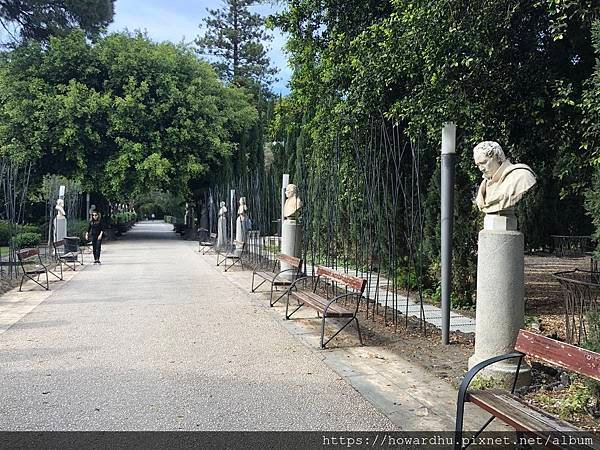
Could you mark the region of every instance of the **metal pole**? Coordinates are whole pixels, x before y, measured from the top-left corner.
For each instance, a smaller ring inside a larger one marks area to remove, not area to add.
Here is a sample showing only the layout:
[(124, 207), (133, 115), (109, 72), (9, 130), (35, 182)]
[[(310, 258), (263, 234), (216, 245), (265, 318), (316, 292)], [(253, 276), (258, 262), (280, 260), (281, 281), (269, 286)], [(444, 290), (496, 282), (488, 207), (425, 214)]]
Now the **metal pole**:
[(450, 319), (451, 293), (452, 265), (452, 245), (453, 223), (454, 197), (455, 164), (456, 158), (455, 152), (456, 142), (456, 125), (451, 122), (444, 124), (442, 131), (441, 182), (441, 293), (442, 321), (442, 344), (449, 345)]
[(235, 189), (231, 189), (230, 192), (230, 238), (232, 245), (234, 241), (235, 232), (234, 227), (235, 221), (234, 223), (234, 218), (237, 214), (236, 213), (237, 209), (235, 207)]
[(282, 236), (282, 229), (284, 218), (283, 214), (284, 206), (286, 199), (285, 191), (287, 186), (289, 183), (289, 174), (283, 174), (282, 180), (281, 197), (281, 214), (279, 226), (279, 235)]

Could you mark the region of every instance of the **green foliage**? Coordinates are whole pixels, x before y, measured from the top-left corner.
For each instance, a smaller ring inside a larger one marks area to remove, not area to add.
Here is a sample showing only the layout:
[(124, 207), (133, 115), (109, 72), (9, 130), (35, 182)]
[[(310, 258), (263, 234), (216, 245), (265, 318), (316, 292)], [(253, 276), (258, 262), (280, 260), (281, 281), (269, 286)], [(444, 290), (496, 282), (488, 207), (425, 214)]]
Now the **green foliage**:
[(136, 221), (137, 217), (136, 213), (132, 212), (120, 212), (113, 215), (113, 223), (118, 225), (119, 224), (129, 225), (130, 224)]
[(40, 243), (42, 238), (40, 233), (23, 232), (25, 233), (20, 233), (15, 235), (13, 239), (13, 243), (16, 248), (30, 248), (37, 247)]
[(97, 36), (99, 32), (105, 29), (112, 20), (114, 15), (113, 0), (4, 0), (0, 6), (0, 17), (5, 28), (8, 23), (12, 23), (23, 39), (47, 40), (50, 36), (63, 34), (75, 28), (82, 28), (90, 37)]
[(270, 64), (266, 49), (263, 43), (271, 40), (272, 36), (265, 31), (265, 19), (258, 14), (251, 12), (250, 8), (259, 2), (256, 0), (224, 0), (221, 9), (207, 9), (209, 14), (204, 20), (206, 30), (204, 35), (195, 40), (201, 54), (216, 56), (217, 60), (214, 65), (222, 79), (232, 82), (237, 85), (246, 85), (251, 81), (260, 84), (264, 84), (271, 80), (276, 71)]
[(27, 225), (17, 225), (17, 234), (22, 233), (31, 233), (35, 234), (36, 233), (40, 233), (40, 229), (39, 226), (33, 225), (29, 225), (25, 224)]
[[(310, 149), (305, 156), (310, 171), (318, 171), (330, 156), (334, 141), (352, 153), (352, 129), (360, 133), (373, 118), (385, 117), (399, 128), (401, 139), (414, 141), (422, 151), (419, 170), (422, 189), (426, 189), (423, 248), (430, 289), (436, 285), (435, 267), (439, 266), (439, 153), (441, 124), (452, 119), (459, 126), (452, 285), (458, 305), (470, 306), (474, 299), (477, 234), (482, 218), (473, 205), (474, 190), (481, 179), (472, 161), (472, 148), (479, 140), (497, 139), (513, 161), (529, 164), (537, 174), (538, 186), (518, 207), (518, 218), (529, 248), (548, 246), (551, 234), (588, 234), (591, 226), (584, 213), (582, 193), (591, 185), (589, 157), (580, 150), (583, 144), (581, 106), (584, 81), (592, 74), (594, 61), (590, 37), (591, 19), (600, 13), (600, 6), (580, 3), (547, 1), (521, 2), (514, 0), (504, 2), (448, 0), (442, 2), (389, 0), (385, 1), (319, 1), (290, 0), (285, 10), (273, 18), (273, 22), (289, 34), (288, 50), (293, 71), (290, 100), (281, 106), (271, 130), (277, 141), (293, 141), (301, 131), (310, 137)], [(376, 166), (360, 167), (372, 177)], [(309, 112), (306, 124), (301, 124), (304, 112)], [(588, 102), (597, 109), (597, 96)]]
[[(582, 345), (582, 347), (595, 352), (600, 353), (600, 313), (593, 311), (588, 313), (586, 318), (587, 322), (587, 336), (585, 341)], [(600, 382), (593, 380), (588, 380), (587, 385), (590, 390), (591, 395), (598, 401), (600, 401)]]
[(472, 381), (469, 386), (471, 389), (478, 390), (484, 390), (495, 389), (505, 387), (505, 383), (500, 380), (491, 377), (478, 374)]
[[(584, 113), (584, 118), (585, 136), (584, 147), (590, 155), (593, 161), (595, 167), (591, 186), (586, 195), (585, 205), (588, 213), (592, 220), (595, 227), (594, 237), (596, 242), (600, 244), (600, 129), (600, 60), (597, 60), (594, 72), (587, 85), (587, 89), (584, 95), (584, 101), (582, 106)], [(593, 32), (593, 38), (596, 54), (600, 59), (600, 19), (594, 23)], [(597, 246), (596, 256), (600, 258), (600, 246)]]
[(574, 414), (581, 414), (586, 413), (586, 409), (592, 397), (589, 388), (583, 384), (575, 382), (574, 381), (562, 395), (550, 396), (541, 392), (535, 396), (535, 399), (553, 412), (559, 415), (562, 419), (573, 418)]
[(46, 173), (58, 173), (81, 181), (85, 191), (96, 191), (117, 202), (155, 189), (168, 189), (188, 196), (198, 184), (207, 183), (220, 172), (237, 150), (232, 140), (256, 123), (257, 114), (247, 95), (235, 88), (223, 86), (208, 63), (199, 60), (188, 47), (167, 43), (155, 44), (142, 34), (115, 33), (93, 42), (87, 41), (82, 31), (75, 31), (63, 38), (50, 38), (48, 46), (31, 42), (3, 56), (0, 70), (0, 155), (27, 161), (35, 161), (33, 177), (39, 178)]
[(17, 235), (24, 234), (30, 235), (33, 234), (40, 234), (40, 228), (35, 225), (17, 225), (12, 227), (8, 221), (4, 220), (0, 220), (0, 245), (8, 245), (11, 239), (11, 237), (14, 233), (16, 239)]
[(0, 220), (0, 245), (4, 246), (8, 245), (9, 242), (11, 237), (11, 231), (9, 222), (5, 220)]
[(175, 216), (183, 216), (185, 212), (185, 202), (182, 196), (175, 195), (168, 192), (150, 192), (142, 195), (136, 199), (136, 210), (143, 216), (149, 216), (153, 213), (155, 214), (155, 218), (161, 218), (166, 215)]
[(88, 230), (89, 222), (85, 220), (75, 219), (70, 219), (67, 223), (67, 232), (68, 236), (75, 236), (80, 238), (80, 242), (85, 242), (85, 235)]
[[(588, 213), (592, 218), (593, 223), (595, 227), (594, 238), (597, 243), (600, 243), (600, 164), (595, 170), (593, 178), (592, 186), (586, 194), (586, 199), (585, 203)], [(600, 246), (598, 246), (596, 250), (596, 257), (600, 259)]]

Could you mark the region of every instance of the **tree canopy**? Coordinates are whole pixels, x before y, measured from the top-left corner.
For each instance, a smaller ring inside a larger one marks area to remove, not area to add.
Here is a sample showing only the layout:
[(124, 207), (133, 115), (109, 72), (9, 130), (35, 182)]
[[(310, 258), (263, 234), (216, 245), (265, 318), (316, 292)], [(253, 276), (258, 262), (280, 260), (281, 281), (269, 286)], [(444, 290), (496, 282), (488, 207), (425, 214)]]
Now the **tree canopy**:
[(115, 201), (155, 189), (169, 190), (187, 195), (202, 182), (207, 183), (211, 177), (220, 177), (237, 148), (231, 137), (250, 127), (258, 115), (246, 95), (234, 88), (223, 86), (208, 63), (198, 59), (190, 49), (166, 43), (156, 44), (140, 34), (115, 33), (90, 44), (82, 31), (75, 31), (65, 37), (51, 37), (47, 46), (32, 42), (4, 55), (0, 70), (0, 152), (18, 159), (34, 161), (37, 173), (59, 173), (82, 178), (86, 190), (97, 190)]
[(84, 30), (89, 37), (96, 36), (107, 27), (114, 17), (114, 0), (1, 0), (0, 5), (0, 22), (6, 31), (13, 35), (16, 40), (15, 31), (22, 39), (32, 39), (40, 41), (46, 41), (52, 36), (63, 35), (76, 28)]
[[(382, 117), (399, 129), (402, 137), (418, 144), (421, 150), (420, 181), (428, 193), (425, 225), (431, 267), (435, 267), (439, 249), (435, 231), (439, 228), (439, 145), (441, 125), (450, 119), (459, 126), (458, 149), (457, 242), (455, 260), (455, 292), (466, 293), (473, 288), (474, 259), (479, 215), (472, 205), (473, 191), (481, 177), (472, 161), (472, 148), (480, 140), (497, 140), (513, 161), (531, 165), (538, 177), (537, 189), (520, 204), (518, 215), (529, 249), (547, 246), (551, 234), (588, 234), (591, 228), (583, 206), (583, 193), (591, 187), (591, 146), (584, 136), (586, 116), (582, 107), (585, 82), (593, 72), (594, 60), (590, 29), (593, 19), (600, 14), (600, 5), (590, 1), (446, 0), (437, 2), (392, 0), (383, 1), (289, 0), (285, 10), (274, 17), (274, 23), (290, 35), (287, 45), (293, 67), (291, 99), (277, 128), (280, 137), (304, 130), (311, 142), (303, 148), (312, 169), (326, 162), (336, 144), (350, 160), (355, 150), (353, 130), (366, 130), (374, 118)], [(340, 192), (353, 188), (340, 182)], [(589, 104), (598, 104), (595, 94)]]

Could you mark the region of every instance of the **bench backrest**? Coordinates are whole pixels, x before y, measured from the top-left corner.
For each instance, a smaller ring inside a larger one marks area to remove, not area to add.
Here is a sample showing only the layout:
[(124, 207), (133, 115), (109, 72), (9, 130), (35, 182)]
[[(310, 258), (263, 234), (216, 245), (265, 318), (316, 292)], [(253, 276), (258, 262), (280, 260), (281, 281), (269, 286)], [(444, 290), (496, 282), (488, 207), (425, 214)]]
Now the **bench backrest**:
[(303, 261), (302, 260), (302, 259), (284, 254), (278, 254), (274, 257), (279, 261), (284, 262), (295, 268), (299, 270), (301, 270)]
[(354, 289), (358, 292), (363, 293), (366, 286), (367, 280), (353, 276), (343, 273), (341, 273), (329, 268), (321, 266), (317, 266), (316, 275), (320, 278), (326, 278), (331, 280), (345, 285)]
[(54, 241), (53, 244), (54, 248), (60, 247), (64, 247), (65, 243), (65, 241), (64, 240)]
[(595, 352), (562, 342), (537, 334), (524, 330), (520, 330), (517, 339), (515, 349), (520, 352), (532, 356), (545, 362), (586, 376), (594, 379), (600, 382), (600, 354)]
[(39, 255), (39, 249), (37, 248), (27, 248), (29, 249), (24, 249), (17, 251), (17, 256), (20, 262), (24, 262), (30, 259), (31, 258)]

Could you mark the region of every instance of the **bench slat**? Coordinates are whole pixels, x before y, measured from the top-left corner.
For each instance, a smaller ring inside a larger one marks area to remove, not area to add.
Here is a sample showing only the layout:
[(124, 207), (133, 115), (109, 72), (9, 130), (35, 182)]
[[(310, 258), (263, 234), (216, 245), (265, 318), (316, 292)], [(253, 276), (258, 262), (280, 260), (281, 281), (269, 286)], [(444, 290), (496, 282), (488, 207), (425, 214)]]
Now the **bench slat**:
[[(310, 306), (321, 313), (324, 313), (326, 305), (330, 300), (325, 299), (317, 294), (309, 291), (294, 291), (290, 294), (301, 302)], [(353, 313), (347, 310), (336, 303), (333, 303), (327, 311), (327, 317), (354, 317)]]
[(280, 261), (285, 262), (292, 266), (292, 267), (297, 268), (301, 265), (301, 259), (291, 256), (284, 254), (277, 254), (275, 257)]
[(317, 276), (322, 276), (341, 283), (346, 285), (362, 293), (364, 290), (366, 284), (366, 280), (343, 273), (338, 272), (329, 268), (321, 266), (317, 266), (317, 270), (316, 272)]
[[(550, 436), (550, 444), (554, 438), (562, 441), (562, 436), (566, 436), (568, 441), (568, 436), (575, 432), (578, 438), (594, 436), (591, 434), (585, 433), (568, 423), (552, 416), (525, 403), (520, 399), (505, 391), (491, 390), (475, 391), (469, 393), (469, 401), (494, 415), (517, 430), (530, 432), (543, 438), (544, 442)], [(600, 448), (598, 446), (575, 445), (568, 448), (581, 449)], [(553, 448), (563, 448), (559, 446)]]
[(579, 373), (594, 379), (600, 382), (600, 354), (590, 351), (537, 334), (524, 330), (520, 330), (515, 347), (516, 350), (541, 360), (547, 363), (561, 367), (565, 369)]
[(35, 248), (28, 248), (30, 249), (25, 249), (17, 251), (17, 255), (20, 261), (21, 260), (22, 261), (32, 257), (35, 256), (39, 255), (39, 249)]
[(289, 285), (293, 281), (292, 279), (278, 278), (276, 281), (275, 278), (277, 274), (276, 272), (255, 272), (254, 275), (276, 284), (279, 285)]

